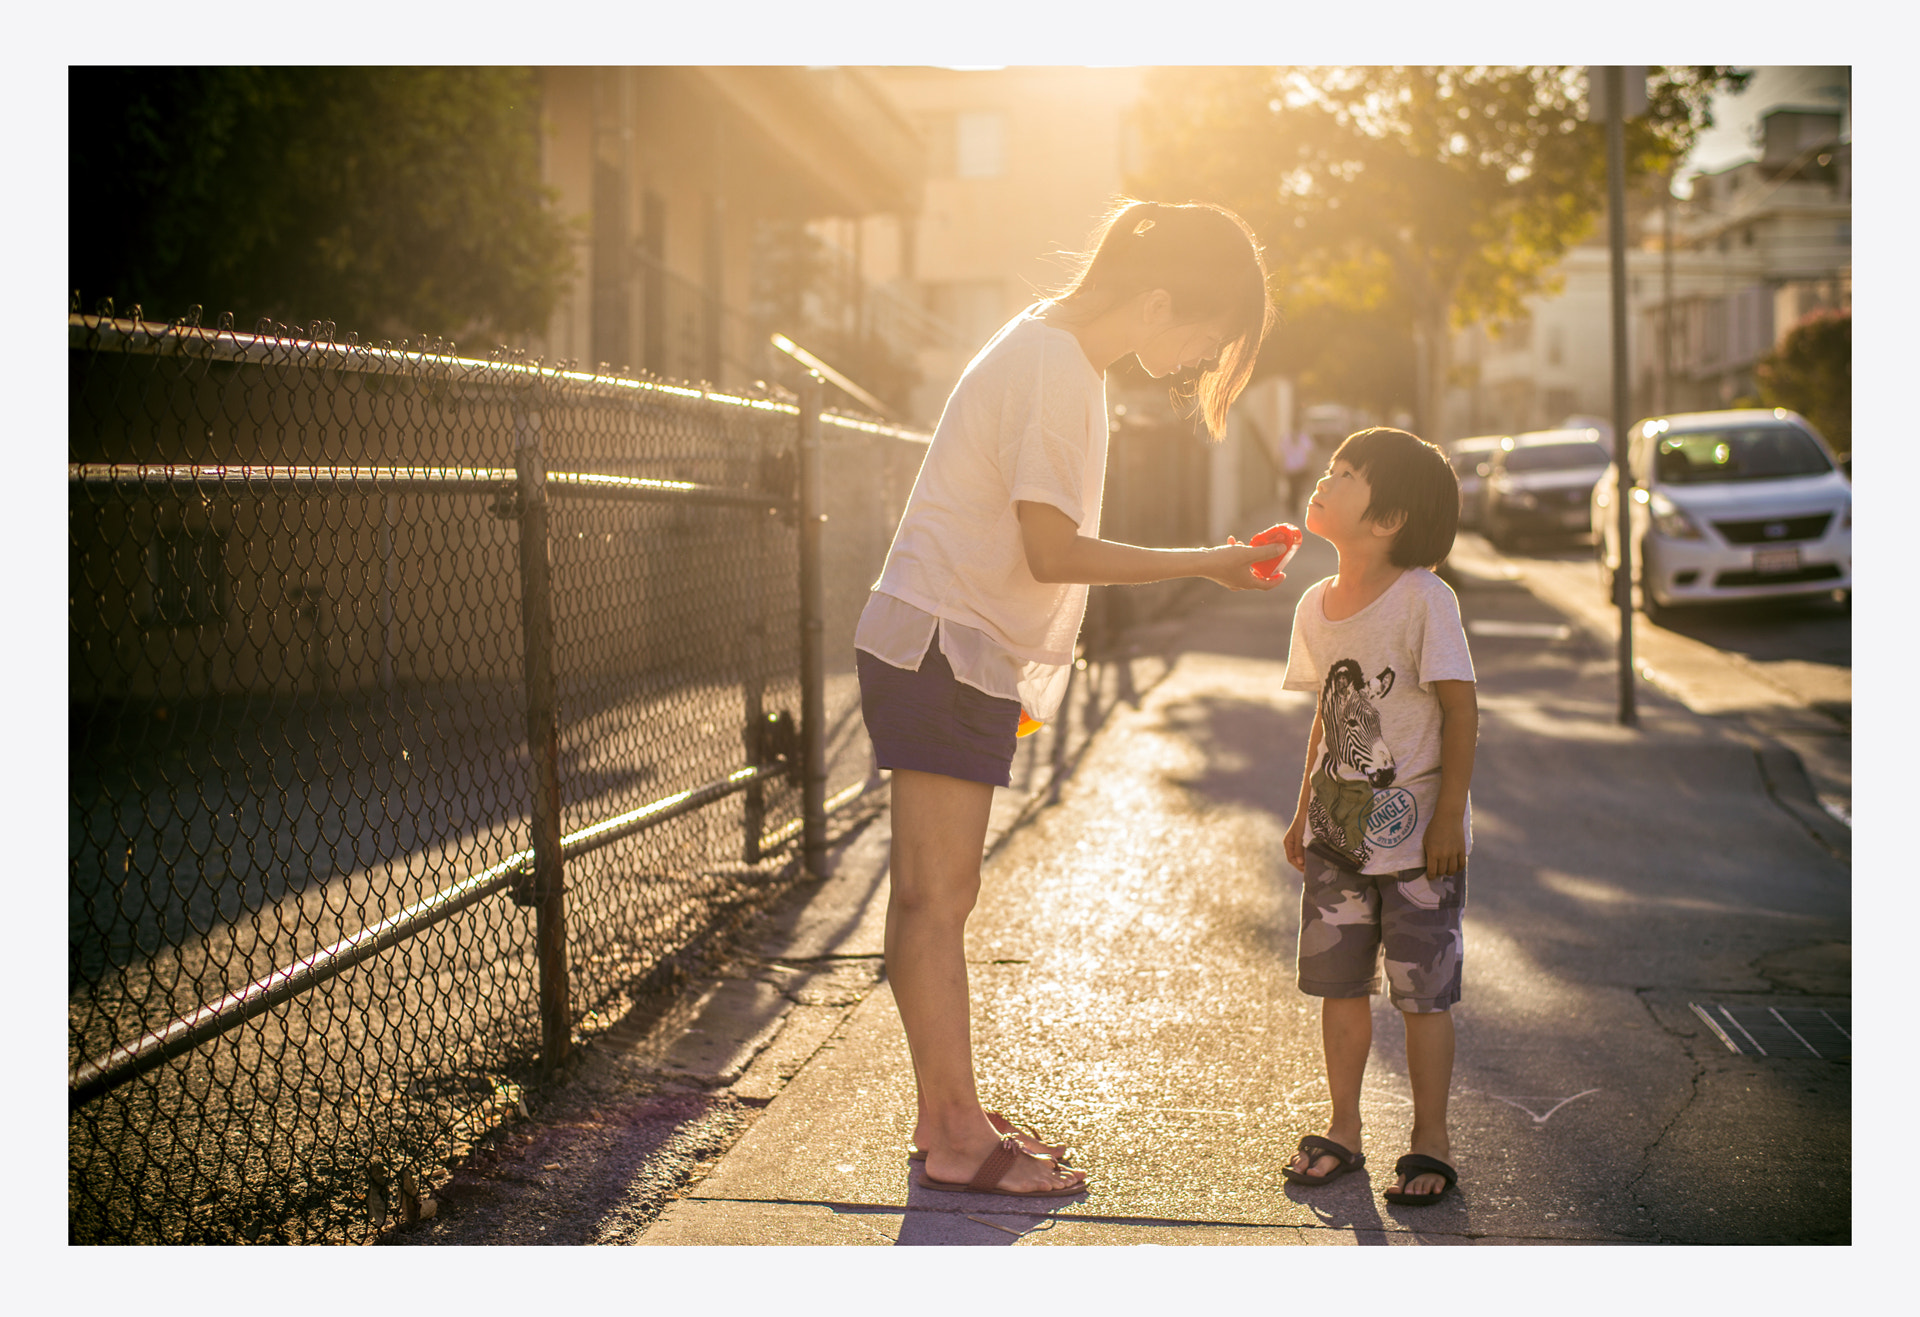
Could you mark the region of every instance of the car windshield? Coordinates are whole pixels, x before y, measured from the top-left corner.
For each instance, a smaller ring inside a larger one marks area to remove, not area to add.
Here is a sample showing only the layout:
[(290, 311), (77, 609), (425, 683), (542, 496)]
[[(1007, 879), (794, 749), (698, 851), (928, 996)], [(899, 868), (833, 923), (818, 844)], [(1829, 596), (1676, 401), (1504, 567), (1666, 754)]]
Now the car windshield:
[(1671, 433), (1661, 437), (1656, 454), (1657, 479), (1666, 484), (1708, 483), (1774, 479), (1824, 474), (1833, 468), (1817, 441), (1793, 425), (1763, 425)]
[(1545, 471), (1605, 466), (1610, 459), (1605, 447), (1594, 441), (1526, 445), (1514, 448), (1506, 454), (1504, 465), (1509, 472)]

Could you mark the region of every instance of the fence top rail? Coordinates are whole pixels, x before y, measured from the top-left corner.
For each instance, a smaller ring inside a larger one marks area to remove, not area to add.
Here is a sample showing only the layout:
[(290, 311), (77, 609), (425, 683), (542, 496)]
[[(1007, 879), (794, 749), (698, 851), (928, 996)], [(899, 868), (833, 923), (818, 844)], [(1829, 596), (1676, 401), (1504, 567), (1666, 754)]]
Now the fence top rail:
[[(775, 398), (746, 396), (704, 387), (630, 375), (602, 375), (502, 353), (486, 359), (465, 357), (433, 349), (417, 349), (271, 334), (69, 313), (70, 349), (111, 349), (136, 354), (185, 356), (197, 359), (368, 373), (433, 375), (499, 385), (543, 383), (565, 389), (592, 388), (616, 397), (669, 399), (796, 416), (798, 405)], [(821, 414), (822, 423), (844, 430), (922, 443), (931, 442), (930, 433), (831, 412)]]
[[(208, 464), (68, 464), (68, 486), (203, 492), (225, 488), (253, 492), (268, 488), (312, 492), (389, 492), (479, 494), (502, 494), (517, 487), (519, 476), (514, 468), (463, 466), (434, 467), (394, 466)], [(683, 480), (588, 472), (544, 471), (542, 481), (549, 493), (590, 498), (640, 500), (685, 500), (786, 510), (792, 497), (767, 490), (737, 489)]]

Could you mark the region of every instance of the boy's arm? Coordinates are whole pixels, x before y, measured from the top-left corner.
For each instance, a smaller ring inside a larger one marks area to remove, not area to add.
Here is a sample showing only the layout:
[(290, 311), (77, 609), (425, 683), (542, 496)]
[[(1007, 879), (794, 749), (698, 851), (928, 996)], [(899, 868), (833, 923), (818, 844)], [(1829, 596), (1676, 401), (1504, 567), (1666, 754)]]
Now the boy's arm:
[(1311, 789), (1311, 778), (1323, 738), (1323, 730), (1317, 698), (1316, 705), (1303, 772), (1296, 814), (1285, 835), (1283, 844), (1287, 860), (1297, 869), (1304, 870), (1305, 855), (1304, 835)]
[(1441, 781), (1433, 816), (1423, 837), (1423, 855), (1429, 877), (1459, 873), (1466, 861), (1463, 823), (1477, 743), (1477, 701), (1474, 682), (1465, 680), (1437, 680), (1432, 683), (1441, 711)]

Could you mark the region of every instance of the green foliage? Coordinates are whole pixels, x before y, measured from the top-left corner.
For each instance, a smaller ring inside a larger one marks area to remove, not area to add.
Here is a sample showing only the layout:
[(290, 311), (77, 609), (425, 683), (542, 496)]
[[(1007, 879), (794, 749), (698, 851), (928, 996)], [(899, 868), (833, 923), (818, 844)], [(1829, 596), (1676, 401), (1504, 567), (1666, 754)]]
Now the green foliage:
[[(1408, 327), (1406, 333), (1439, 343), (1449, 326), (1514, 318), (1529, 295), (1550, 288), (1556, 262), (1591, 230), (1606, 201), (1604, 135), (1601, 125), (1585, 122), (1585, 71), (1576, 67), (1395, 67), (1163, 69), (1152, 75), (1139, 120), (1143, 165), (1129, 183), (1138, 194), (1167, 200), (1208, 199), (1235, 209), (1253, 225), (1268, 252), (1276, 304), (1289, 320), (1315, 310), (1357, 328), (1385, 317)], [(1745, 80), (1726, 68), (1656, 68), (1649, 82), (1650, 113), (1628, 124), (1629, 174), (1642, 177), (1670, 170), (1710, 121), (1710, 92)], [(1303, 337), (1285, 359), (1270, 353), (1263, 367), (1327, 375), (1354, 371), (1323, 359), (1352, 340), (1352, 333)], [(1429, 371), (1444, 374), (1444, 342)]]
[(1805, 316), (1756, 368), (1762, 405), (1786, 408), (1800, 413), (1818, 429), (1843, 461), (1850, 457), (1851, 391), (1851, 310), (1820, 310)]
[(70, 73), (70, 280), (87, 311), (106, 296), (123, 312), (137, 302), (148, 319), (169, 319), (200, 303), (208, 316), (230, 309), (243, 328), (262, 315), (296, 325), (323, 318), (364, 335), (513, 335), (543, 328), (573, 270), (568, 231), (539, 180), (537, 84), (530, 70), (501, 68), (208, 68), (74, 68)]

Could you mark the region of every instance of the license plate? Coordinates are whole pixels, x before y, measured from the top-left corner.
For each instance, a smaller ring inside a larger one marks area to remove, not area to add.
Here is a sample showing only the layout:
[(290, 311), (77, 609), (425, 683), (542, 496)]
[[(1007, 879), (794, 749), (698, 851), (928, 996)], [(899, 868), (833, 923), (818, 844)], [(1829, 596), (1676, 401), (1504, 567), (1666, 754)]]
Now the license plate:
[(1800, 568), (1800, 551), (1796, 548), (1778, 548), (1776, 549), (1756, 549), (1753, 554), (1753, 569), (1756, 573), (1765, 574), (1786, 573), (1796, 571)]

